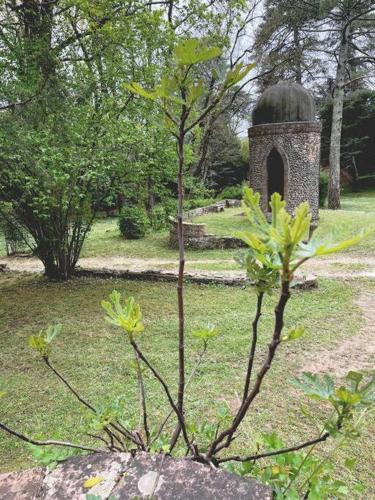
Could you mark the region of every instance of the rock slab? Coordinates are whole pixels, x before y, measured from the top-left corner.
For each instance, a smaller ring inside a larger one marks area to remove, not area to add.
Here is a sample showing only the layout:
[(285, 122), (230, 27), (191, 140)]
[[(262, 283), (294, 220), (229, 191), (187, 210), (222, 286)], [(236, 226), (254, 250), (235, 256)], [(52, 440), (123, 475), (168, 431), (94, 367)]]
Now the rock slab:
[(128, 453), (109, 454), (104, 453), (70, 459), (51, 471), (44, 468), (0, 475), (0, 500), (86, 500), (90, 498), (97, 500), (112, 499), (125, 500), (145, 498), (164, 500), (194, 500), (198, 499), (203, 500), (272, 500), (272, 490), (252, 479), (246, 479), (219, 469), (214, 470), (206, 466), (184, 459), (174, 459), (165, 455), (150, 455), (146, 453), (138, 453), (134, 458)]

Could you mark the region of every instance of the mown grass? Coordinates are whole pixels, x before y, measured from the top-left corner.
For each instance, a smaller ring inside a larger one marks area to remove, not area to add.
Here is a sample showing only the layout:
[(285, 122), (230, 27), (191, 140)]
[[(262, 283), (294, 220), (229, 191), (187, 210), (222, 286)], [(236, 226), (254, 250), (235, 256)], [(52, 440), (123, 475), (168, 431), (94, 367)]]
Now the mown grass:
[[(144, 258), (177, 259), (177, 251), (168, 247), (168, 232), (152, 233), (142, 240), (130, 241), (124, 240), (119, 233), (116, 219), (99, 220), (94, 226), (83, 249), (82, 256), (109, 255), (121, 255), (131, 258)], [(339, 211), (321, 210), (319, 226), (317, 230), (317, 236), (327, 242), (337, 242), (351, 237), (364, 229), (375, 228), (375, 192), (371, 192), (343, 194), (342, 205), (343, 209)], [(249, 230), (249, 225), (245, 217), (240, 216), (242, 209), (227, 209), (222, 213), (210, 214), (194, 219), (194, 222), (207, 223), (208, 233), (233, 236), (237, 231)], [(187, 250), (187, 261), (200, 260), (204, 259), (216, 261), (232, 259), (236, 252), (232, 250), (191, 251)], [(365, 239), (357, 246), (346, 250), (346, 254), (375, 255), (375, 233)]]
[[(330, 243), (335, 243), (350, 238), (363, 230), (374, 229), (374, 232), (369, 236), (363, 239), (359, 244), (344, 251), (345, 253), (363, 255), (375, 256), (375, 193), (371, 192), (363, 193), (352, 193), (344, 195), (342, 201), (342, 210), (336, 211), (324, 209), (320, 211), (320, 219), (316, 235), (320, 240)], [(228, 209), (223, 213), (209, 214), (195, 219), (195, 222), (207, 223), (208, 232), (220, 235), (232, 235), (238, 231), (245, 231), (249, 229), (249, 225), (245, 217), (241, 217), (242, 209)]]
[[(127, 258), (152, 259), (169, 259), (178, 261), (178, 251), (168, 247), (168, 230), (155, 233), (151, 232), (143, 239), (137, 240), (124, 240), (119, 231), (116, 218), (109, 219), (99, 219), (95, 222), (82, 250), (81, 257), (88, 257), (123, 256)], [(321, 219), (317, 233), (322, 239), (333, 242), (348, 238), (356, 234), (361, 230), (375, 227), (374, 215), (375, 211), (375, 192), (369, 191), (362, 193), (349, 193), (342, 196), (343, 211), (320, 210)], [(248, 230), (249, 226), (245, 218), (240, 216), (242, 209), (227, 209), (224, 213), (212, 214), (194, 219), (198, 222), (207, 223), (209, 233), (232, 236), (236, 231)], [(187, 250), (187, 261), (204, 260), (220, 261), (232, 259), (236, 251), (230, 250), (215, 250), (197, 251)], [(357, 246), (346, 251), (347, 253), (363, 255), (375, 255), (375, 234), (367, 238)], [(4, 241), (0, 232), (0, 256), (5, 256), (5, 248)]]
[[(105, 321), (99, 303), (115, 288), (127, 295), (134, 295), (143, 307), (146, 330), (138, 342), (176, 392), (177, 346), (176, 288), (170, 284), (80, 279), (61, 284), (46, 282), (42, 277), (18, 276), (8, 274), (0, 279), (0, 377), (9, 394), (1, 401), (0, 419), (30, 435), (43, 438), (51, 437), (76, 441), (86, 440), (82, 435), (83, 417), (76, 403), (27, 346), (27, 337), (53, 322), (63, 322), (64, 330), (56, 342), (51, 359), (94, 405), (106, 401), (125, 394), (129, 415), (133, 415), (137, 404), (136, 382), (131, 362), (131, 354), (124, 337)], [(299, 411), (301, 401), (309, 405), (286, 381), (303, 370), (305, 360), (314, 356), (314, 350), (331, 349), (346, 336), (358, 333), (362, 320), (360, 312), (354, 301), (360, 288), (374, 288), (374, 284), (362, 282), (350, 289), (344, 282), (321, 281), (319, 289), (307, 292), (295, 292), (288, 308), (287, 327), (303, 321), (307, 329), (306, 337), (298, 342), (283, 344), (263, 390), (252, 412), (242, 427), (240, 438), (234, 442), (233, 452), (254, 452), (257, 437), (263, 431), (278, 431), (288, 444), (314, 436), (316, 432)], [(216, 323), (222, 334), (210, 345), (208, 357), (187, 393), (187, 419), (199, 423), (211, 419), (219, 405), (226, 401), (233, 410), (241, 390), (249, 340), (251, 319), (255, 309), (253, 289), (190, 285), (186, 285), (188, 371), (191, 367), (199, 347), (190, 334), (191, 330), (208, 322)], [(370, 497), (375, 491), (375, 485), (372, 473), (375, 462), (372, 438), (375, 427), (373, 420), (362, 437), (353, 443), (350, 450), (343, 451), (337, 459), (338, 473), (351, 483), (364, 482)], [(0, 433), (0, 471), (15, 470), (33, 465), (27, 445)], [(154, 423), (159, 421), (168, 410), (160, 386), (146, 373), (147, 392)], [(268, 298), (260, 330), (260, 352), (264, 352), (272, 330), (273, 308), (276, 299), (275, 295)], [(345, 456), (354, 456), (359, 460), (354, 472), (347, 472), (342, 465)], [(324, 406), (314, 405), (319, 420), (328, 413)]]
[(343, 210), (373, 212), (375, 211), (375, 190), (367, 190), (362, 192), (356, 193), (347, 193), (342, 196), (341, 204)]

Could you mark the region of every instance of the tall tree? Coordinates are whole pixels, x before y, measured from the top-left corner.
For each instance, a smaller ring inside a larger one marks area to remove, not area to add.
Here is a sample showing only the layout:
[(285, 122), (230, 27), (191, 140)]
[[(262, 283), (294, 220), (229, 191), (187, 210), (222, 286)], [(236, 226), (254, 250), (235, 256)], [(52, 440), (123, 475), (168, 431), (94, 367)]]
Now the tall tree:
[(0, 176), (0, 200), (11, 204), (13, 220), (26, 229), (31, 238), (27, 240), (35, 253), (43, 262), (47, 276), (54, 279), (68, 279), (74, 270), (81, 249), (94, 217), (96, 208), (117, 180), (124, 184), (132, 173), (126, 160), (131, 160), (131, 146), (135, 141), (135, 131), (129, 115), (123, 113), (129, 105), (119, 84), (122, 77), (144, 73), (147, 78), (154, 67), (142, 65), (144, 54), (150, 53), (149, 42), (155, 40), (151, 53), (156, 54), (160, 47), (160, 34), (161, 16), (159, 12), (150, 12), (145, 2), (108, 2), (100, 0), (96, 2), (31, 0), (7, 2), (0, 6), (1, 121)]
[(255, 48), (259, 66), (265, 74), (260, 80), (260, 89), (264, 90), (267, 86), (274, 84), (281, 80), (291, 80), (301, 84), (311, 80), (322, 69), (314, 53), (318, 42), (316, 34), (311, 28), (312, 23), (316, 20), (317, 11), (314, 5), (305, 5), (303, 9), (298, 7), (296, 0), (265, 0), (263, 19), (257, 30)]
[[(263, 67), (268, 68), (272, 64), (279, 63), (278, 68), (274, 68), (262, 82), (267, 85), (281, 79), (291, 79), (299, 82), (317, 84), (319, 79), (331, 76), (333, 105), (332, 110), (332, 122), (330, 142), (330, 172), (328, 206), (333, 209), (340, 208), (340, 160), (343, 106), (345, 96), (350, 89), (354, 89), (365, 75), (362, 69), (369, 70), (375, 61), (373, 39), (375, 28), (375, 3), (370, 0), (267, 0), (265, 6), (265, 18), (259, 29), (257, 39), (257, 47)], [(333, 74), (329, 73), (333, 67)]]
[(371, 39), (375, 31), (375, 3), (370, 0), (341, 0), (334, 2), (333, 7), (328, 4), (329, 9), (323, 14), (326, 21), (326, 29), (330, 30), (331, 49), (335, 55), (337, 61), (334, 82), (331, 134), (330, 143), (328, 208), (335, 209), (340, 209), (340, 170), (341, 142), (343, 118), (343, 109), (346, 90), (358, 78), (363, 78), (363, 75), (353, 75), (352, 69), (354, 60), (357, 66), (360, 62), (375, 65), (375, 53)]
[[(365, 89), (359, 89), (347, 95), (344, 99), (341, 150), (340, 164), (345, 167), (351, 175), (354, 183), (358, 176), (375, 176), (375, 90)], [(320, 113), (323, 125), (322, 136), (322, 158), (323, 162), (328, 164), (329, 160), (331, 128), (332, 112), (332, 100), (328, 100), (321, 108)]]

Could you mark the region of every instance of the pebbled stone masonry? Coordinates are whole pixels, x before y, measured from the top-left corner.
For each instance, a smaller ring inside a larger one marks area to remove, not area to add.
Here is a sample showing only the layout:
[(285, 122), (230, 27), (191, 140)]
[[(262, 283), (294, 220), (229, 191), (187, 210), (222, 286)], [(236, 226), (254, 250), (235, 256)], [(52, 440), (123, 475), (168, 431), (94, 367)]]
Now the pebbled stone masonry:
[(321, 125), (317, 122), (292, 122), (258, 125), (250, 128), (248, 132), (251, 146), (249, 180), (251, 187), (260, 193), (262, 208), (265, 213), (269, 212), (268, 199), (267, 159), (273, 148), (277, 149), (284, 162), (285, 176), (284, 187), (288, 210), (292, 213), (299, 204), (305, 201), (309, 202), (312, 214), (312, 221), (315, 225), (319, 218), (319, 175), (320, 153), (320, 141)]

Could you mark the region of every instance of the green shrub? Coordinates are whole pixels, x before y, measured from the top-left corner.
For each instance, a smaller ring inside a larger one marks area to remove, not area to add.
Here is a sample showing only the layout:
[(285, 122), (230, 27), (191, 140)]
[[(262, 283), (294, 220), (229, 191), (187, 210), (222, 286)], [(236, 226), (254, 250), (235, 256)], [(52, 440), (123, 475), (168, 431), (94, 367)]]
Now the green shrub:
[(328, 186), (329, 178), (328, 173), (324, 171), (320, 171), (319, 184), (319, 205), (322, 209), (325, 205), (325, 204), (328, 194)]
[(143, 209), (139, 207), (135, 206), (127, 206), (122, 209), (120, 214), (119, 221), (119, 228), (123, 236), (127, 239), (140, 239), (144, 237), (149, 226), (149, 222), (147, 217)]
[(159, 204), (154, 206), (151, 212), (150, 217), (151, 226), (154, 231), (159, 231), (165, 229), (168, 225), (168, 214), (166, 208), (161, 204)]
[(166, 213), (166, 218), (172, 217), (175, 218), (177, 213), (177, 199), (172, 198), (168, 198), (164, 200), (163, 199), (162, 204)]
[(215, 200), (212, 198), (194, 198), (186, 201), (184, 206), (186, 210), (187, 210), (204, 207), (211, 205), (215, 203)]
[(228, 199), (236, 199), (241, 200), (243, 196), (243, 185), (237, 185), (233, 186), (229, 186), (225, 188), (224, 189), (224, 190), (216, 197), (221, 200)]
[(24, 253), (30, 251), (27, 243), (29, 239), (25, 230), (16, 219), (10, 205), (6, 204), (0, 204), (0, 231), (2, 231), (5, 240), (6, 252), (8, 256), (20, 253)]

